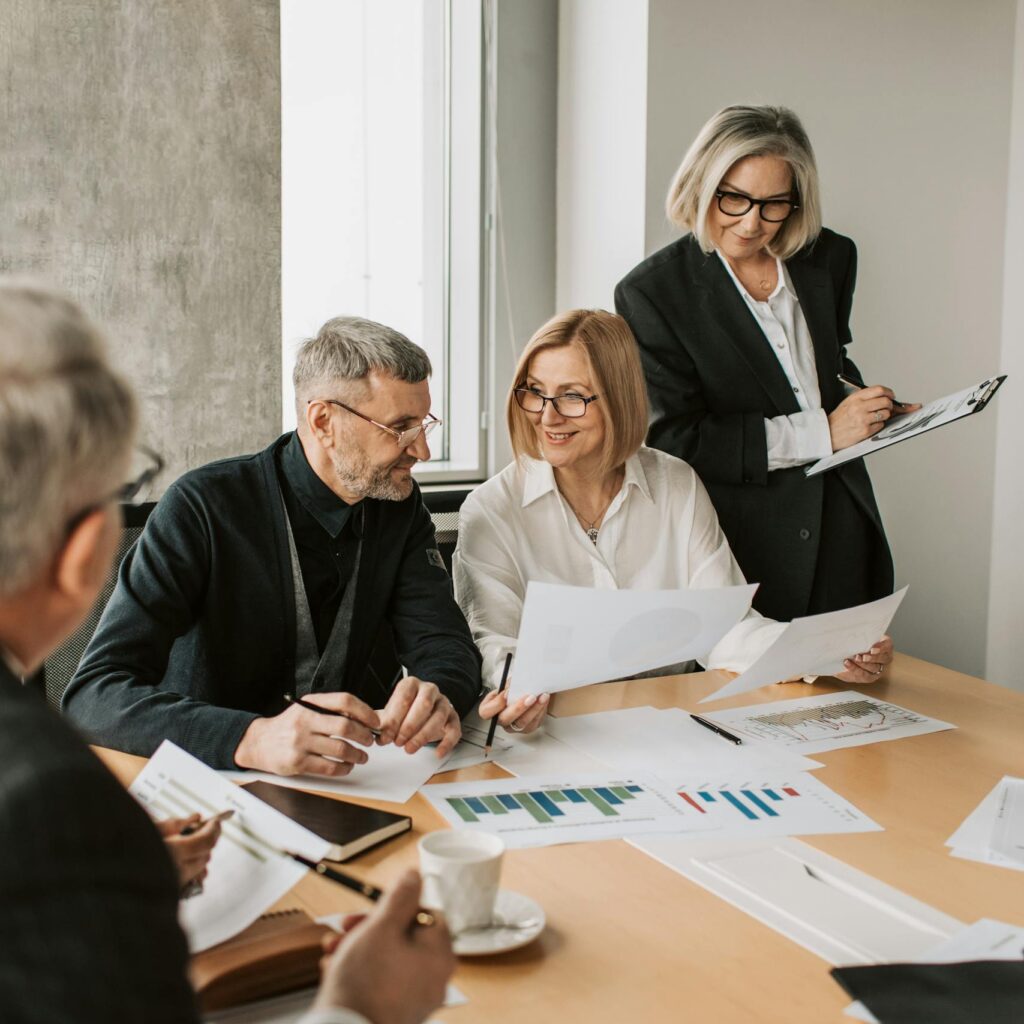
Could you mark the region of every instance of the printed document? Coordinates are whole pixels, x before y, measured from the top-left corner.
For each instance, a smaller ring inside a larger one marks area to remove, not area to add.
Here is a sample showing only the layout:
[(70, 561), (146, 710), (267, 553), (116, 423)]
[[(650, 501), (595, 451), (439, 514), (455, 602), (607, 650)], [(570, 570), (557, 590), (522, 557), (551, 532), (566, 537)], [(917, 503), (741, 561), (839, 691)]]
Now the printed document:
[(953, 856), (1024, 872), (1024, 851), (1021, 847), (1022, 829), (1020, 800), (1024, 789), (1024, 779), (1004, 776), (946, 842)]
[(844, 659), (868, 650), (884, 635), (908, 589), (904, 587), (900, 591), (876, 601), (847, 609), (792, 620), (775, 641), (750, 667), (700, 702), (704, 703), (746, 693), (764, 686), (807, 675), (833, 675), (844, 670)]

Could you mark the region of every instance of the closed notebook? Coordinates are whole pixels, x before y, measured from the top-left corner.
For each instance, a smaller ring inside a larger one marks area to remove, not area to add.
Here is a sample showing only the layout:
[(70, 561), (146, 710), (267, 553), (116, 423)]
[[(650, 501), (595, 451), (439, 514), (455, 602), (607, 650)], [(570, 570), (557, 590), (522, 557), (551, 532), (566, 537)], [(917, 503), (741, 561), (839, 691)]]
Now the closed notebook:
[(368, 808), (348, 802), (261, 781), (257, 781), (244, 786), (246, 790), (325, 840), (332, 844), (325, 858), (334, 861), (345, 861), (370, 848), (411, 828), (411, 819), (407, 816)]

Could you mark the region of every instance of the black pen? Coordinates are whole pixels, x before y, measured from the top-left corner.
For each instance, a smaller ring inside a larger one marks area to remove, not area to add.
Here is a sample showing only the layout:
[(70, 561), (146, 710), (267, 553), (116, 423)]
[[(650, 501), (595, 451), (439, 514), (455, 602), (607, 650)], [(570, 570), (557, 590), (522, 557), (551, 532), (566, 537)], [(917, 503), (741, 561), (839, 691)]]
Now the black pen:
[[(838, 372), (837, 378), (841, 383), (859, 390), (869, 387), (861, 381), (857, 381)], [(910, 403), (905, 403), (898, 400), (894, 396), (893, 401), (894, 406), (898, 406), (902, 408), (906, 407)]]
[(744, 743), (741, 738), (710, 721), (702, 717), (695, 714), (690, 714), (690, 718), (702, 726), (730, 741), (738, 745)]
[[(499, 716), (497, 712), (492, 719), (488, 730), (486, 742), (484, 746), (484, 754), (485, 758), (489, 758), (494, 739)], [(510, 667), (512, 659), (512, 652), (508, 652), (505, 661), (500, 685), (497, 692), (500, 694), (505, 690), (508, 680)]]
[[(382, 890), (368, 883), (364, 883), (353, 877), (337, 870), (329, 867), (322, 862), (314, 861), (299, 854), (285, 850), (280, 852), (320, 875), (355, 892), (375, 902), (379, 901), (384, 894)], [(428, 911), (420, 909), (417, 913), (415, 919), (416, 923), (425, 927), (435, 924), (436, 920), (433, 914)]]
[[(342, 712), (336, 711), (305, 700), (300, 697), (295, 697), (286, 693), (284, 696), (285, 701), (290, 704), (296, 704), (308, 710), (321, 714), (344, 718), (351, 721), (356, 721), (358, 724), (363, 725), (351, 716)], [(365, 725), (363, 726), (369, 730), (375, 739), (379, 739), (383, 731)]]

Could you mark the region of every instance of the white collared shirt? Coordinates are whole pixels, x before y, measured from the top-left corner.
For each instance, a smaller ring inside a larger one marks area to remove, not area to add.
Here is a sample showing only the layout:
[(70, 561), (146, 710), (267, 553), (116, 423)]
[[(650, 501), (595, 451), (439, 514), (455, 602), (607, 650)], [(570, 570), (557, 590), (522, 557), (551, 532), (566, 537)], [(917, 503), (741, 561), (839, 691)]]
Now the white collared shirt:
[[(591, 542), (556, 486), (553, 470), (547, 462), (528, 458), (513, 463), (471, 493), (461, 508), (458, 546), (452, 562), (456, 596), (482, 654), (485, 684), (497, 686), (505, 654), (515, 649), (527, 582), (531, 580), (604, 589), (632, 588), (655, 589), (711, 588), (742, 585), (745, 581), (729, 547), (704, 486), (688, 463), (644, 446), (626, 462), (623, 485), (607, 509), (595, 544)], [(785, 626), (751, 611), (709, 654), (708, 667), (741, 671), (775, 640)]]
[(789, 382), (802, 412), (765, 419), (768, 471), (802, 465), (833, 454), (827, 416), (822, 408), (812, 339), (790, 278), (782, 261), (777, 258), (778, 283), (775, 289), (765, 301), (758, 301), (748, 293), (721, 252), (716, 250), (731, 279), (765, 335)]

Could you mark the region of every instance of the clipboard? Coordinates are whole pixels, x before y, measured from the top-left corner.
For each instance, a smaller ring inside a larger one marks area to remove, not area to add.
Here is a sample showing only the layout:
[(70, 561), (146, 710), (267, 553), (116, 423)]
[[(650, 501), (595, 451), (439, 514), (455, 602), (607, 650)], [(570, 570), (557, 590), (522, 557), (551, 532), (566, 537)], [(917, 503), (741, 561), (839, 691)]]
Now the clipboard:
[(1002, 374), (986, 379), (974, 386), (929, 402), (918, 411), (894, 418), (880, 431), (871, 437), (820, 460), (805, 469), (805, 475), (809, 477), (818, 475), (852, 460), (857, 459), (984, 410), (1008, 376)]

